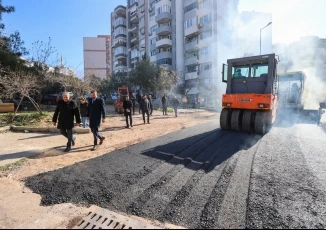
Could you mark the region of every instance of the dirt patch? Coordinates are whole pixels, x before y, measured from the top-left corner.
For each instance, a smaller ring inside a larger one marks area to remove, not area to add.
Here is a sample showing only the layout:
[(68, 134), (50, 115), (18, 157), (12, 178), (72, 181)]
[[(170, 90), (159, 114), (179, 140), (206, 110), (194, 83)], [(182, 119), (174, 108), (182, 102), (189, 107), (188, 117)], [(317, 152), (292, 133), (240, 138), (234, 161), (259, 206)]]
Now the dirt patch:
[(7, 143), (0, 151), (0, 157), (6, 155), (1, 159), (9, 158), (15, 155), (24, 157), (24, 151), (29, 150), (36, 150), (41, 153), (29, 158), (27, 162), (19, 168), (12, 171), (4, 171), (0, 180), (0, 228), (70, 228), (90, 211), (88, 208), (80, 207), (70, 204), (66, 204), (44, 207), (39, 205), (41, 199), (39, 195), (31, 193), (28, 189), (26, 189), (21, 181), (26, 178), (32, 176), (45, 172), (51, 171), (91, 159), (134, 144), (159, 137), (166, 134), (197, 125), (217, 120), (217, 114), (213, 112), (180, 113), (177, 118), (171, 115), (167, 116), (162, 116), (160, 111), (154, 111), (149, 124), (144, 125), (141, 115), (137, 114), (133, 117), (134, 128), (125, 129), (125, 119), (122, 115), (109, 114), (109, 118), (106, 123), (102, 125), (101, 130), (106, 139), (97, 151), (93, 152), (91, 150), (93, 141), (92, 134), (81, 134), (77, 135), (76, 145), (70, 153), (66, 154), (63, 151), (65, 147), (66, 141), (61, 135), (53, 134), (13, 133), (0, 134), (0, 143)]

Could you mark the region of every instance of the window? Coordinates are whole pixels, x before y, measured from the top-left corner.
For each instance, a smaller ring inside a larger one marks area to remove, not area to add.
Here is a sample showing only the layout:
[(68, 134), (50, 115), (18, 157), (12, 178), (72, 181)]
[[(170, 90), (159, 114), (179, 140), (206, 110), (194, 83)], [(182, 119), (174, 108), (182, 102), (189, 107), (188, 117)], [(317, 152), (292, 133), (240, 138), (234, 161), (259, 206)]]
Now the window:
[(115, 20), (115, 26), (122, 25), (126, 25), (126, 19), (122, 18), (117, 18), (119, 19)]
[(155, 50), (152, 50), (151, 52), (151, 56), (156, 56), (157, 52), (156, 48)]
[(211, 18), (212, 18), (211, 14), (207, 14), (209, 15), (206, 15), (200, 18), (199, 23), (203, 24), (210, 23), (211, 22)]
[(127, 53), (127, 49), (124, 47), (120, 47), (116, 48), (114, 52), (116, 54), (114, 55), (125, 54)]
[(265, 64), (253, 64), (251, 67), (251, 76), (254, 77), (259, 77), (266, 76), (268, 73), (268, 65), (267, 63)]
[(139, 1), (137, 0), (130, 0), (130, 5), (132, 5), (137, 2)]
[(206, 8), (210, 8), (211, 6), (211, 0), (204, 0), (198, 3), (198, 8), (201, 9)]
[(197, 1), (189, 5), (184, 8), (184, 13), (186, 13), (192, 10), (197, 8)]
[(140, 30), (140, 33), (143, 34), (145, 33), (145, 28), (143, 26)]
[(212, 36), (212, 31), (210, 30), (206, 30), (208, 31), (205, 31), (200, 34), (200, 38), (201, 40)]
[(203, 47), (205, 48), (201, 48), (199, 52), (200, 55), (206, 55), (210, 54), (210, 47)]
[(157, 25), (151, 27), (151, 32), (154, 33), (155, 33), (156, 29), (157, 29)]
[(116, 36), (120, 34), (125, 35), (127, 34), (127, 32), (126, 28), (118, 28), (118, 29), (114, 31), (114, 35)]
[(144, 5), (143, 5), (139, 7), (138, 6), (138, 10), (141, 12), (145, 11), (144, 10)]
[(139, 19), (139, 23), (144, 22), (144, 16), (141, 16)]
[(171, 12), (171, 7), (167, 5), (164, 5), (162, 6), (157, 9), (157, 13), (158, 15), (162, 13), (166, 13), (164, 12), (168, 13), (171, 13), (172, 11)]
[(172, 52), (172, 48), (170, 47), (168, 48), (161, 48), (157, 49), (157, 52), (156, 53), (168, 52)]
[(184, 29), (186, 29), (193, 26), (197, 25), (197, 19), (195, 16), (194, 18), (188, 19), (188, 20), (184, 22)]
[(155, 14), (151, 14), (153, 15), (150, 15), (150, 21), (156, 20), (155, 19)]
[(150, 40), (151, 44), (150, 42), (151, 45), (156, 44), (156, 39), (158, 38), (154, 37), (156, 38), (153, 38)]
[(141, 50), (143, 51), (140, 51), (140, 58), (142, 58), (144, 56), (145, 52), (145, 50)]
[(138, 57), (139, 55), (139, 53), (137, 49), (135, 49), (131, 51), (131, 57), (132, 59)]
[(201, 72), (202, 71), (206, 71), (211, 69), (212, 68), (212, 64), (210, 62), (208, 63), (202, 63), (199, 68)]
[(145, 47), (145, 39), (141, 39), (139, 45), (140, 43), (140, 47)]

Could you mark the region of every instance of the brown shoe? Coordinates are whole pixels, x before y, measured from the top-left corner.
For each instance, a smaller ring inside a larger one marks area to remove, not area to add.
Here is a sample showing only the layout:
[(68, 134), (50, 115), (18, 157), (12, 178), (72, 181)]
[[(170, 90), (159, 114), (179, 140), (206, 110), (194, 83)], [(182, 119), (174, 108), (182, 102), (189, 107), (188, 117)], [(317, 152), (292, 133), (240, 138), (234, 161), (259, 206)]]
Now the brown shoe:
[(104, 140), (105, 140), (105, 137), (101, 137), (103, 138), (100, 138), (100, 143), (98, 144), (102, 145)]

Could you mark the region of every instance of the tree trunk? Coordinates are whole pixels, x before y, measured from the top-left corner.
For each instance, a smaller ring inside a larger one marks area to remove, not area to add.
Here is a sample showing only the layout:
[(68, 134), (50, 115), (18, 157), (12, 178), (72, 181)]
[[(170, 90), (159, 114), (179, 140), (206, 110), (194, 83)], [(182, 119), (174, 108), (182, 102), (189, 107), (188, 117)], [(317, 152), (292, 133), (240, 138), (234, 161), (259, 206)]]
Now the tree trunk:
[(28, 96), (26, 96), (32, 103), (39, 113), (42, 114), (42, 112), (39, 106), (35, 101), (35, 100)]
[(24, 97), (24, 95), (19, 102), (17, 107), (15, 111), (14, 110), (14, 115), (11, 119), (11, 123), (13, 123), (14, 118), (15, 118), (20, 106), (22, 101)]

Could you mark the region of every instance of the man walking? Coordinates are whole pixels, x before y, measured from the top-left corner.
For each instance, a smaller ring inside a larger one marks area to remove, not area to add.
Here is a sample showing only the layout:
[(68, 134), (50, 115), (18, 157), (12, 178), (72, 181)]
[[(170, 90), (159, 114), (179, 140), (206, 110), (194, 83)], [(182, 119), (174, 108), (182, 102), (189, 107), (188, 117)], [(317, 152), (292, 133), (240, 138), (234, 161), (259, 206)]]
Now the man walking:
[[(74, 101), (70, 100), (70, 94), (66, 92), (65, 91), (62, 95), (63, 100), (59, 101), (52, 119), (53, 125), (60, 129), (60, 133), (68, 139), (67, 148), (63, 151), (68, 152), (72, 151), (71, 150), (71, 146), (75, 146), (75, 139), (77, 139), (73, 136), (74, 118), (76, 118), (76, 126), (79, 126), (81, 122), (80, 115), (80, 113), (77, 105)], [(58, 125), (57, 123), (58, 120)]]
[(175, 113), (175, 117), (178, 117), (178, 111), (177, 113), (179, 105), (180, 104), (178, 98), (177, 100), (177, 96), (175, 96), (175, 98), (173, 100), (173, 106)]
[(136, 100), (136, 96), (135, 93), (132, 93), (131, 100), (132, 101), (133, 115), (135, 115)]
[(144, 96), (143, 97), (143, 98), (140, 103), (140, 107), (142, 111), (143, 118), (144, 124), (145, 126), (145, 114), (147, 114), (147, 123), (150, 124), (149, 119), (149, 108), (150, 108), (148, 99), (147, 99), (146, 95)]
[(95, 151), (98, 147), (98, 138), (100, 141), (99, 145), (103, 145), (102, 144), (105, 139), (105, 138), (98, 130), (101, 124), (101, 117), (102, 119), (102, 123), (105, 123), (105, 119), (106, 115), (104, 104), (105, 106), (103, 99), (97, 97), (97, 92), (98, 91), (95, 90), (91, 91), (91, 97), (89, 100), (88, 113), (89, 127), (90, 127), (94, 137), (94, 145), (91, 151)]
[(168, 99), (165, 93), (164, 93), (161, 100), (163, 109), (163, 115), (167, 115), (167, 101)]
[(128, 116), (130, 120), (130, 126), (133, 127), (132, 122), (132, 114), (133, 104), (131, 100), (129, 100), (129, 96), (126, 96), (126, 97), (123, 103), (124, 113), (124, 114), (126, 118), (126, 128), (129, 128)]

